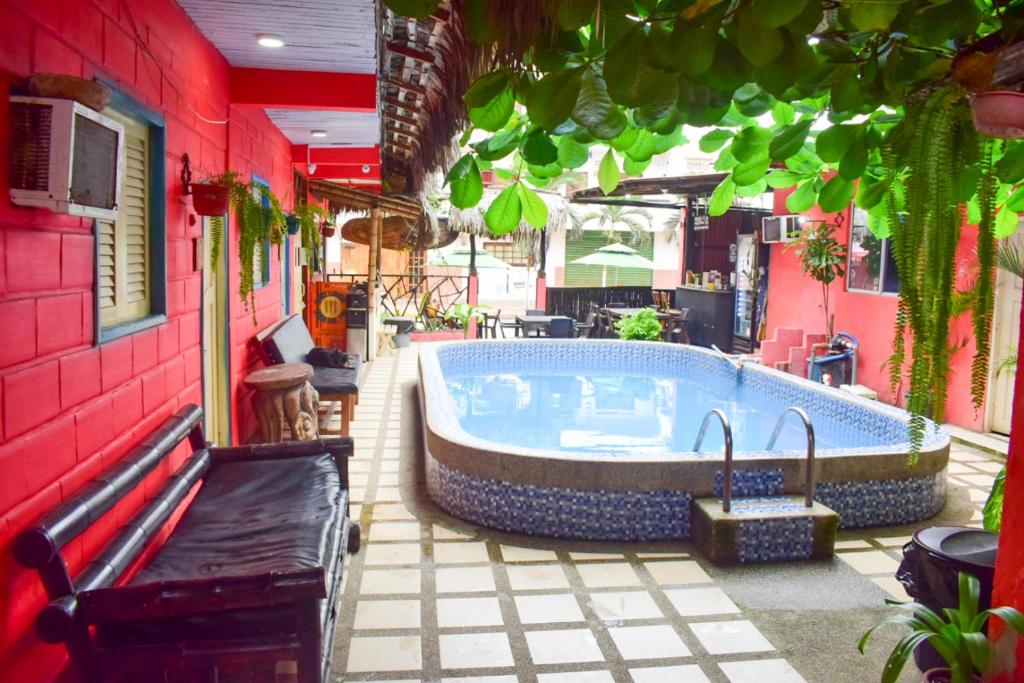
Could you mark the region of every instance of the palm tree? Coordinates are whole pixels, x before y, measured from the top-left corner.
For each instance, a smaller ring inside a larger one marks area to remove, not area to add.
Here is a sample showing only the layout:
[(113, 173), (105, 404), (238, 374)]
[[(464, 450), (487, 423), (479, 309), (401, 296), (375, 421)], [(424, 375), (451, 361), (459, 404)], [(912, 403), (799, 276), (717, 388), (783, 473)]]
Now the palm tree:
[[(1024, 278), (1024, 249), (1010, 244), (1005, 244), (999, 248), (996, 257), (996, 266), (1020, 278)], [(1016, 369), (1018, 358), (1016, 350), (1011, 350), (1007, 355), (996, 362), (997, 373), (1007, 372), (1014, 373)]]
[(622, 241), (618, 232), (628, 230), (630, 234), (629, 244), (644, 244), (650, 240), (650, 235), (647, 231), (651, 226), (653, 218), (649, 212), (639, 208), (616, 205), (602, 205), (599, 209), (591, 211), (581, 216), (573, 215), (573, 224), (569, 236), (574, 239), (579, 238), (585, 226), (591, 223), (595, 223), (599, 229), (605, 231), (614, 241)]

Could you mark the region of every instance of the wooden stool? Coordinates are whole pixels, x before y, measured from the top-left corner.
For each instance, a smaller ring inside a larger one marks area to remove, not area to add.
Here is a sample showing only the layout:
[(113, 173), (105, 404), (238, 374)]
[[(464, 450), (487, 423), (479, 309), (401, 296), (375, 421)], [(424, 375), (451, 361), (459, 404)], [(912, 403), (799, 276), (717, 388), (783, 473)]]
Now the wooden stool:
[(245, 385), (254, 390), (253, 404), (261, 426), (264, 442), (275, 443), (283, 441), (283, 425), (288, 424), (292, 440), (314, 440), (319, 438), (318, 427), (319, 396), (308, 380), (313, 376), (313, 367), (304, 363), (284, 363), (263, 368), (252, 373), (244, 378)]

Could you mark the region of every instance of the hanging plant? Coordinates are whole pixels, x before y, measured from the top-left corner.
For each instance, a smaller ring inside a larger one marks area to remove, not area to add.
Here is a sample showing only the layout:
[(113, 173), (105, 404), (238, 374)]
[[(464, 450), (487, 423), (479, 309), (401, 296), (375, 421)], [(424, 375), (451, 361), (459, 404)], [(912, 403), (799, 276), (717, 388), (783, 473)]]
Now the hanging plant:
[(320, 247), (321, 243), (321, 233), (320, 229), (321, 221), (327, 216), (327, 212), (319, 205), (310, 203), (305, 203), (295, 207), (294, 214), (299, 222), (299, 232), (301, 236), (301, 243), (306, 255), (306, 262), (314, 274), (321, 271)]
[[(255, 302), (254, 287), (255, 258), (266, 242), (279, 246), (283, 243), (286, 226), (286, 219), (276, 195), (265, 185), (255, 182), (243, 183), (239, 173), (229, 170), (209, 179), (206, 183), (229, 188), (230, 208), (234, 212), (239, 231), (239, 296), (246, 310), (252, 313), (255, 325)], [(211, 266), (215, 270), (218, 262), (224, 234), (224, 220), (223, 214), (211, 217)]]

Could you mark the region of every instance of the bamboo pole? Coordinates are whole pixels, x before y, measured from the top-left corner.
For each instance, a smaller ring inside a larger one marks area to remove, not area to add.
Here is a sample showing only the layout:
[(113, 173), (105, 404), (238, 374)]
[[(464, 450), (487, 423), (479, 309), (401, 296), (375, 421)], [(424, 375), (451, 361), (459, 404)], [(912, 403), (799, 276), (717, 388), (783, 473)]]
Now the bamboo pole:
[(368, 254), (367, 283), (367, 361), (375, 358), (377, 349), (376, 300), (376, 286), (379, 267), (379, 247), (382, 219), (382, 212), (378, 205), (372, 205), (370, 216), (370, 230)]

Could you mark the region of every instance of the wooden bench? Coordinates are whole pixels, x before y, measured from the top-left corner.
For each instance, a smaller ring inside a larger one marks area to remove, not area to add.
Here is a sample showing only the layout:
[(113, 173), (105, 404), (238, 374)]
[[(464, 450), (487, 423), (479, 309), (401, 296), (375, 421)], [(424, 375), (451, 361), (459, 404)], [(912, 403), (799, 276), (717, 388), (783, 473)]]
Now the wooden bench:
[[(358, 527), (348, 518), (348, 459), (353, 452), (350, 438), (221, 448), (208, 447), (201, 430), (202, 410), (191, 404), (178, 412), (114, 466), (16, 537), (13, 554), (19, 563), (38, 571), (51, 602), (37, 616), (37, 630), (44, 641), (66, 644), (73, 665), (83, 680), (214, 680), (214, 672), (275, 666), (281, 660), (295, 660), (299, 683), (321, 683), (327, 679), (345, 552), (359, 549)], [(86, 531), (134, 489), (187, 437), (193, 453), (90, 562), (72, 577), (60, 550)], [(188, 505), (170, 535), (156, 548), (152, 542), (183, 502)]]
[[(320, 404), (332, 404), (320, 424), (320, 433), (333, 433), (325, 427), (334, 413), (334, 403), (341, 406), (341, 435), (347, 436), (354, 413), (354, 407), (358, 402), (358, 386), (362, 364), (359, 355), (348, 354), (352, 369), (324, 367), (313, 364), (314, 374), (310, 382), (319, 395)], [(294, 314), (278, 322), (258, 335), (257, 340), (267, 364), (292, 363), (310, 363), (306, 355), (316, 346), (301, 316)]]

